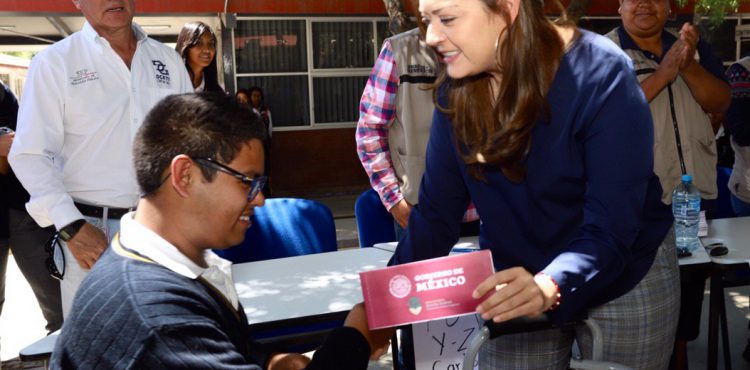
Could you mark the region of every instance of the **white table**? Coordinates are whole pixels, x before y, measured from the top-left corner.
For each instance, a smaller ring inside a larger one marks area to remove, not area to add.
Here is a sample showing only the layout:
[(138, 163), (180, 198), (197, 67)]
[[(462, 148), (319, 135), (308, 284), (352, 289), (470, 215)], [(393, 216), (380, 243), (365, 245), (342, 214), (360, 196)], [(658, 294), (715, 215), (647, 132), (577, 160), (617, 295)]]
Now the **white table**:
[[(679, 258), (678, 262), (681, 267), (683, 266), (702, 265), (711, 263), (711, 259), (709, 257), (707, 252), (703, 248), (699, 248), (692, 252), (692, 255), (688, 257)], [(470, 237), (461, 237), (458, 242), (454, 245), (453, 250), (468, 249), (479, 249), (479, 236), (472, 236)], [(373, 247), (379, 249), (391, 252), (395, 252), (398, 242), (392, 242), (378, 243), (373, 245)], [(748, 234), (750, 235), (750, 230), (748, 230)]]
[(364, 248), (270, 260), (238, 264), (233, 266), (233, 276), (238, 295), (250, 324), (266, 323), (300, 318), (302, 319), (322, 315), (349, 311), (353, 305), (362, 301), (359, 272), (378, 269), (386, 266), (394, 253), (374, 248)]
[(736, 264), (747, 264), (750, 259), (750, 217), (736, 217), (738, 218), (716, 219), (708, 221), (708, 235), (702, 239), (704, 245), (716, 242), (721, 242), (728, 248), (729, 252), (724, 256), (710, 258), (713, 263), (725, 265)]
[[(27, 361), (48, 360), (54, 348), (57, 338), (60, 334), (60, 330), (58, 330), (41, 339), (25, 347), (19, 351), (19, 357), (21, 361)], [(47, 365), (45, 361), (45, 366)]]
[(707, 369), (716, 369), (718, 362), (718, 346), (719, 324), (722, 325), (722, 334), (724, 345), (724, 359), (728, 358), (728, 344), (728, 334), (725, 319), (720, 323), (720, 315), (724, 310), (724, 286), (739, 286), (746, 282), (737, 282), (725, 281), (725, 276), (733, 271), (747, 269), (750, 258), (750, 217), (740, 217), (725, 219), (716, 219), (708, 221), (708, 235), (701, 239), (704, 245), (716, 242), (722, 242), (730, 251), (724, 256), (710, 257), (713, 266), (711, 274), (710, 287), (709, 319)]
[[(453, 249), (479, 249), (479, 236), (470, 236), (468, 237), (463, 237), (459, 238), (458, 242), (454, 245)], [(373, 245), (373, 248), (380, 249), (394, 253), (399, 242), (395, 241), (394, 242), (378, 243)]]
[[(704, 265), (709, 264), (712, 262), (705, 248), (700, 247), (693, 251), (691, 256), (678, 258), (678, 262), (681, 267), (696, 265)], [(703, 246), (711, 243), (709, 242), (703, 242)]]
[(237, 292), (254, 336), (261, 342), (270, 342), (288, 348), (300, 344), (299, 350), (306, 351), (311, 343), (320, 343), (330, 330), (341, 326), (349, 311), (355, 304), (363, 301), (358, 273), (385, 267), (394, 253), (374, 248), (364, 248), (238, 264), (233, 266), (233, 276)]

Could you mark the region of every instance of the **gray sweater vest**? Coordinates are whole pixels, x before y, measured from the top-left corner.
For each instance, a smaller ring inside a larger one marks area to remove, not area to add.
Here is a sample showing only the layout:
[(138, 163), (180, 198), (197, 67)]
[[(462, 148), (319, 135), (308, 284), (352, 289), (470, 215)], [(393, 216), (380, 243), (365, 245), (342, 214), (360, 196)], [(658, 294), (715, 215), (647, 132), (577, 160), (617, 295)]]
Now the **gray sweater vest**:
[(431, 126), (434, 107), (432, 99), (432, 90), (425, 89), (435, 81), (437, 65), (436, 55), (420, 38), (419, 29), (414, 29), (389, 38), (391, 45), (399, 79), (396, 101), (395, 117), (389, 131), (389, 144), (390, 154), (403, 196), (412, 205), (417, 204), (419, 187), (425, 167), (425, 154)]
[[(717, 197), (716, 173), (717, 153), (714, 133), (709, 118), (694, 98), (686, 82), (678, 75), (676, 79), (659, 93), (649, 104), (654, 124), (654, 171), (659, 178), (662, 188), (662, 201), (666, 204), (671, 204), (671, 193), (680, 182), (682, 173), (680, 157), (676, 132), (679, 132), (679, 141), (686, 171), (693, 177), (693, 184), (700, 190), (703, 199), (713, 199)], [(654, 74), (659, 64), (645, 55), (640, 50), (623, 50), (631, 57), (639, 83)], [(619, 46), (621, 46), (616, 28), (606, 35)]]

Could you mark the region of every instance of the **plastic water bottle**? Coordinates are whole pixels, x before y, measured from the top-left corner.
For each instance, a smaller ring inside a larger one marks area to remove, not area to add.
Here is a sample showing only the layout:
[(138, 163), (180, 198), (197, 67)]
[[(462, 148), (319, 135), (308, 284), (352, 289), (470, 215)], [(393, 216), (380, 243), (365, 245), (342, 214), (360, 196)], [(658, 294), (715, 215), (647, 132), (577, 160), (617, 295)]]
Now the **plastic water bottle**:
[(700, 206), (701, 200), (700, 193), (696, 187), (692, 184), (692, 175), (682, 175), (682, 181), (674, 190), (672, 196), (672, 209), (674, 217), (674, 225), (676, 237), (676, 246), (678, 252), (691, 252), (700, 246), (700, 242), (698, 238), (700, 215)]

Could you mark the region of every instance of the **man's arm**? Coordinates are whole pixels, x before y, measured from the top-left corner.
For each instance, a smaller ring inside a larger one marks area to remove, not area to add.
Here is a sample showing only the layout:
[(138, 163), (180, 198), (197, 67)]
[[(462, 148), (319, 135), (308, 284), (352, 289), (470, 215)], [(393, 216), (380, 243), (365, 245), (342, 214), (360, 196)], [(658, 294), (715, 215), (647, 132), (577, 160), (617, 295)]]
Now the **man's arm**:
[[(49, 54), (43, 54), (36, 57), (32, 62), (28, 73), (21, 106), (19, 110), (17, 132), (9, 156), (9, 161), (17, 177), (31, 196), (26, 208), (40, 226), (45, 227), (54, 224), (57, 230), (85, 217), (76, 208), (62, 181), (61, 153), (64, 143), (64, 127), (63, 118), (65, 87), (61, 76), (66, 76), (65, 72), (56, 61), (49, 60)], [(67, 244), (80, 265), (85, 268), (90, 268), (108, 244), (102, 231), (87, 223)]]
[(693, 61), (680, 73), (687, 84), (693, 96), (706, 113), (718, 114), (723, 113), (729, 108), (730, 100), (730, 89), (728, 84), (707, 71), (700, 63)]
[(62, 181), (62, 170), (60, 154), (64, 143), (63, 113), (65, 88), (63, 79), (66, 75), (60, 63), (49, 59), (47, 54), (40, 54), (33, 60), (28, 73), (22, 101), (19, 111), (17, 132), (9, 156), (9, 161), (18, 178), (31, 197), (27, 207), (30, 214), (40, 226), (45, 227), (53, 224), (59, 229), (74, 221), (83, 217), (75, 207)]
[[(706, 113), (715, 114), (723, 114), (728, 108), (731, 100), (729, 85), (723, 80), (722, 67), (719, 59), (714, 56), (708, 44), (700, 41), (699, 33), (695, 26), (688, 24), (684, 24), (680, 32), (680, 38), (688, 46), (686, 55), (681, 65), (680, 73), (690, 89), (693, 96)], [(701, 62), (697, 63), (693, 57), (697, 49), (699, 51)]]
[(360, 102), (360, 115), (356, 133), (357, 153), (374, 189), (379, 195), (384, 205), (394, 216), (400, 224), (405, 225), (411, 207), (403, 198), (390, 155), (388, 140), (388, 132), (396, 111), (395, 103), (398, 86), (398, 74), (390, 42), (386, 40), (371, 73)]

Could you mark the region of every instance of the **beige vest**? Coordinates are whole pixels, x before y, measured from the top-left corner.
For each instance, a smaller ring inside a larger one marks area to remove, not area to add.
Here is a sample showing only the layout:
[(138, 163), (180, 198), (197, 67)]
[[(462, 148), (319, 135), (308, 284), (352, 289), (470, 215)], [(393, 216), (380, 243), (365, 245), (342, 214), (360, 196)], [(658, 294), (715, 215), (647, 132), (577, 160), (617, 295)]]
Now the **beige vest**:
[[(750, 202), (750, 146), (741, 147), (732, 138), (731, 145), (735, 153), (735, 161), (733, 167), (732, 173), (729, 180), (728, 185), (729, 190), (736, 196), (745, 202)], [(750, 72), (750, 57), (745, 57), (737, 62)], [(750, 124), (750, 122), (745, 122), (742, 124)]]
[[(682, 152), (686, 174), (692, 175), (694, 185), (698, 188), (703, 199), (715, 199), (718, 195), (716, 181), (717, 152), (714, 133), (708, 116), (693, 97), (686, 82), (678, 75), (676, 79), (659, 93), (649, 104), (654, 124), (654, 171), (659, 178), (663, 190), (662, 201), (666, 204), (671, 204), (671, 193), (681, 181), (682, 170), (679, 153)], [(658, 66), (657, 62), (648, 58), (639, 50), (623, 50), (631, 57), (639, 83), (653, 74)], [(620, 42), (616, 29), (606, 35), (619, 46)], [(678, 148), (677, 132), (678, 130), (680, 147)]]
[(399, 78), (399, 83), (396, 96), (396, 104), (395, 117), (389, 131), (389, 149), (395, 172), (404, 198), (412, 205), (417, 204), (419, 188), (425, 166), (425, 157), (434, 108), (432, 97), (432, 90), (424, 89), (435, 80), (437, 68), (437, 59), (434, 53), (420, 38), (419, 29), (414, 29), (389, 38), (391, 44)]

